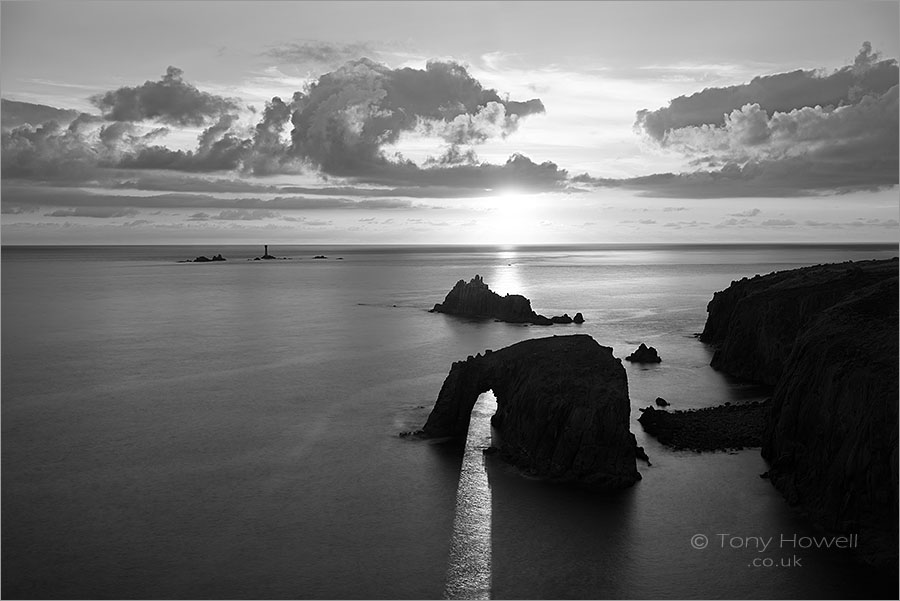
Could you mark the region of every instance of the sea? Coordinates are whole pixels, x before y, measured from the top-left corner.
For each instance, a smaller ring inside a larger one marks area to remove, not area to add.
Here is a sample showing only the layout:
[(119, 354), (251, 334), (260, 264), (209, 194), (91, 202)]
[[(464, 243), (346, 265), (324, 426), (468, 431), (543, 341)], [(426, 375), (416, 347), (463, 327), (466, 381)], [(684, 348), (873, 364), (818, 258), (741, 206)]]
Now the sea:
[[(264, 252), (261, 246), (3, 246), (2, 255), (2, 592), (4, 598), (532, 599), (858, 598), (897, 597), (896, 571), (885, 575), (855, 561), (852, 550), (832, 547), (760, 474), (768, 469), (758, 450), (702, 453), (666, 449), (642, 431), (639, 410), (663, 396), (677, 410), (765, 399), (772, 389), (731, 378), (709, 367), (713, 349), (698, 340), (713, 293), (744, 277), (819, 263), (897, 257), (897, 245), (610, 245), (524, 247), (424, 246), (269, 246), (269, 253), (284, 260), (252, 261)], [(587, 333), (622, 359), (642, 343), (658, 348), (662, 363), (642, 366), (626, 362), (633, 432), (651, 459), (637, 464), (642, 478), (634, 487), (614, 493), (598, 493), (530, 478), (481, 450), (491, 444), (492, 393), (480, 397), (466, 441), (436, 442), (399, 437), (423, 426), (453, 361), (530, 338)], [(543, 315), (583, 312), (585, 323), (545, 327), (463, 319), (427, 311), (457, 283), (478, 274), (496, 293), (524, 294)], [(220, 252), (228, 261), (209, 263), (178, 262)]]

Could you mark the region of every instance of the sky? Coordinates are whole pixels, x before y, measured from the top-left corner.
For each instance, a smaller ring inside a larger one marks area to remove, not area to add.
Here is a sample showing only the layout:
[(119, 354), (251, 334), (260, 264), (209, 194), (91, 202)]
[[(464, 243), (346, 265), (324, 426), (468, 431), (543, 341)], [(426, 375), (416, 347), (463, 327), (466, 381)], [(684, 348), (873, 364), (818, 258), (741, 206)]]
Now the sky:
[(65, 2), (0, 2), (0, 95), (3, 99), (0, 239), (5, 244), (453, 244), (898, 242), (900, 210), (898, 190), (898, 63), (900, 52), (900, 2), (186, 2)]

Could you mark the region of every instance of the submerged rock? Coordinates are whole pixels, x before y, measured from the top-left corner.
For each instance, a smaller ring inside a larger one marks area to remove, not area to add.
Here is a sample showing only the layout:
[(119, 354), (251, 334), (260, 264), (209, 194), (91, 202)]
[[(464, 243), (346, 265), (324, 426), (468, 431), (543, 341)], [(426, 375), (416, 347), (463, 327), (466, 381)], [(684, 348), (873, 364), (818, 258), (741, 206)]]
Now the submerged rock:
[(656, 349), (653, 347), (648, 347), (642, 342), (639, 347), (630, 355), (625, 359), (628, 361), (638, 363), (658, 363), (662, 361), (658, 354)]
[(481, 392), (493, 390), (499, 407), (491, 422), (503, 437), (498, 456), (530, 473), (556, 481), (577, 483), (600, 489), (615, 489), (630, 486), (640, 478), (636, 465), (636, 441), (629, 429), (630, 406), (625, 370), (610, 348), (601, 346), (589, 335), (573, 335), (527, 340), (484, 355), (453, 363), (422, 432), (426, 437), (466, 437), (472, 409)]
[(507, 295), (503, 297), (492, 291), (478, 274), (468, 283), (460, 279), (446, 297), (443, 303), (435, 304), (431, 311), (464, 317), (486, 319), (494, 319), (502, 322), (541, 325), (566, 324), (574, 322), (567, 314), (551, 318), (535, 313), (532, 309), (530, 300), (521, 295)]

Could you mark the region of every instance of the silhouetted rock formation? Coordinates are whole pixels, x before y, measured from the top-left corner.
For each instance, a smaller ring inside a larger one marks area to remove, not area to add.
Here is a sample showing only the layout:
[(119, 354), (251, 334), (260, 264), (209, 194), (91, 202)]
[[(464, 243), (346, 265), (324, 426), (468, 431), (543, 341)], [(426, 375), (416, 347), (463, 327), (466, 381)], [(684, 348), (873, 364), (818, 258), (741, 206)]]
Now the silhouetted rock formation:
[(655, 400), (655, 404), (660, 407), (665, 407), (670, 405), (670, 403), (661, 397), (657, 397)]
[(850, 262), (815, 266), (773, 273), (735, 281), (727, 289), (715, 293), (707, 307), (708, 317), (700, 340), (717, 346), (711, 363), (712, 367), (739, 377), (772, 385), (777, 383), (798, 334), (823, 311), (841, 301), (857, 290), (897, 275), (898, 269), (896, 259), (877, 261)]
[(579, 324), (584, 323), (584, 318), (581, 312), (577, 312), (573, 320), (574, 323)]
[(532, 309), (530, 300), (521, 295), (507, 295), (503, 297), (490, 290), (478, 274), (468, 283), (460, 279), (447, 295), (443, 303), (435, 304), (431, 311), (469, 318), (490, 318), (509, 323), (524, 323), (540, 325), (583, 323), (584, 319), (579, 312), (574, 320), (567, 314), (550, 318), (535, 313)]
[(770, 464), (769, 477), (790, 502), (798, 504), (816, 524), (834, 532), (859, 533), (860, 551), (871, 561), (896, 565), (897, 558), (898, 454), (898, 272), (896, 259), (824, 265), (787, 271), (735, 282), (725, 291), (717, 292), (708, 307), (709, 317), (701, 339), (719, 344), (712, 366), (745, 378), (776, 384), (771, 412), (763, 439), (762, 454)]
[(314, 259), (327, 259), (327, 256), (321, 255), (317, 255), (312, 258)]
[(527, 340), (502, 349), (453, 363), (428, 420), (420, 434), (429, 437), (463, 437), (467, 435), (471, 412), (479, 394), (492, 389), (499, 407), (491, 422), (503, 437), (499, 455), (505, 460), (535, 475), (557, 481), (577, 483), (600, 489), (614, 489), (630, 486), (641, 477), (636, 468), (636, 440), (629, 430), (630, 405), (625, 370), (610, 348), (601, 346), (587, 334)]
[(638, 363), (658, 363), (662, 361), (658, 354), (656, 349), (653, 347), (648, 347), (642, 342), (639, 347), (630, 355), (625, 359), (628, 361)]
[(761, 446), (769, 408), (769, 401), (735, 405), (729, 404), (701, 409), (681, 411), (660, 411), (651, 406), (639, 409), (642, 413), (639, 421), (647, 433), (655, 437), (661, 443), (672, 448), (684, 450), (705, 451), (736, 449)]
[(221, 254), (217, 254), (211, 258), (204, 256), (200, 256), (192, 260), (188, 260), (180, 261), (178, 262), (193, 262), (197, 263), (212, 262), (227, 261)]

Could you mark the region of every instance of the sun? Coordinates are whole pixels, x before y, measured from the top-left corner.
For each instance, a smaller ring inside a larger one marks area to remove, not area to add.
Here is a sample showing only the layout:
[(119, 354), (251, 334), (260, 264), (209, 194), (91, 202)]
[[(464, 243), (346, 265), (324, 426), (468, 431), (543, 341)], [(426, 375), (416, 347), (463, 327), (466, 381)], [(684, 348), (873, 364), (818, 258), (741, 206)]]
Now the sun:
[(488, 242), (500, 245), (509, 245), (526, 244), (534, 241), (537, 226), (535, 198), (531, 195), (509, 190), (503, 192), (492, 198), (491, 207), (491, 216), (488, 221)]

